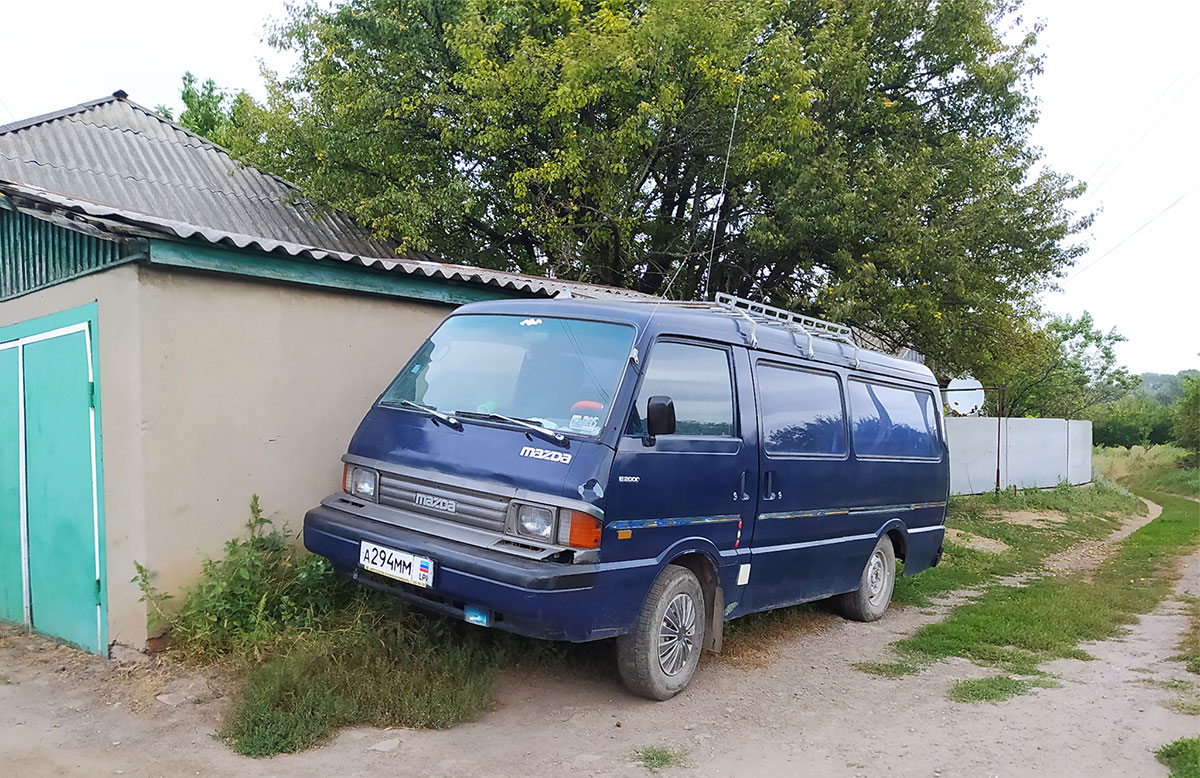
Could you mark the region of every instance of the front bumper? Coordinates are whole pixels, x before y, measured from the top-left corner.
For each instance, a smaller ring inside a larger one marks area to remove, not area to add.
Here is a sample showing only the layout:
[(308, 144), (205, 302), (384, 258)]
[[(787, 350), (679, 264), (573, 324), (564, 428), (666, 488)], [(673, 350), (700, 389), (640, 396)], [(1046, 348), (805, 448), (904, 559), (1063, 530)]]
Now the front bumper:
[[(628, 632), (653, 578), (653, 566), (610, 567), (600, 564), (573, 564), (532, 560), (473, 546), (362, 517), (323, 504), (310, 510), (304, 517), (304, 546), (310, 551), (330, 559), (338, 573), (429, 610), (463, 618), (466, 606), (484, 607), (493, 613), (493, 627), (530, 637), (581, 642), (612, 637)], [(359, 542), (364, 540), (433, 559), (434, 563), (434, 586), (423, 588), (376, 576), (358, 568)]]

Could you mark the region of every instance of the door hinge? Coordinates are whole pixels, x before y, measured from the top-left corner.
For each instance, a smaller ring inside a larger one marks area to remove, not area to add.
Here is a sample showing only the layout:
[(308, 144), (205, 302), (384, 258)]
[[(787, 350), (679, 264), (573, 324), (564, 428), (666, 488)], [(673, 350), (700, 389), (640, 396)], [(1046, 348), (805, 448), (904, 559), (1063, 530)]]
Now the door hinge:
[(98, 607), (102, 604), (101, 591), (102, 583), (101, 585), (101, 581), (98, 577), (95, 581), (95, 603)]
[(96, 385), (94, 381), (88, 381), (88, 397), (89, 407), (94, 409), (96, 407), (95, 400), (96, 390)]

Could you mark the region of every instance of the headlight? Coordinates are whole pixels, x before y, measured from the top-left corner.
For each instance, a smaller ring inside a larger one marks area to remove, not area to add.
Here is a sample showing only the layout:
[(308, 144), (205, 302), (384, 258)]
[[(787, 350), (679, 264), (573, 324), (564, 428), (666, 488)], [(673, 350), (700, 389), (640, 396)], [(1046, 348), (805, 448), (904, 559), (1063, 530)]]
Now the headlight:
[(549, 542), (551, 541), (554, 525), (554, 512), (550, 509), (542, 507), (527, 505), (521, 505), (518, 510), (517, 519), (517, 528), (519, 533), (528, 537)]
[(378, 481), (378, 473), (369, 468), (355, 466), (347, 464), (344, 469), (343, 488), (347, 493), (365, 500), (377, 501)]

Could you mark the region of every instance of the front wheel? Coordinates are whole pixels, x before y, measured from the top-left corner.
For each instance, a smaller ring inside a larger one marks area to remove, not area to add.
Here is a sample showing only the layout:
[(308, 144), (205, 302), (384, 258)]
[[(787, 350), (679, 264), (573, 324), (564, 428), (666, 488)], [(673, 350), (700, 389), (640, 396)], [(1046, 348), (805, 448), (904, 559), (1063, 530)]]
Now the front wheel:
[(853, 620), (865, 622), (875, 621), (883, 616), (888, 606), (894, 589), (896, 568), (894, 547), (890, 538), (886, 534), (880, 538), (868, 559), (860, 578), (859, 588), (855, 591), (839, 595), (836, 599), (836, 604), (844, 616)]
[(625, 686), (634, 693), (656, 700), (667, 700), (686, 687), (696, 668), (705, 638), (705, 600), (703, 590), (696, 576), (684, 567), (672, 565), (666, 567), (651, 587), (632, 632), (617, 638), (618, 669)]

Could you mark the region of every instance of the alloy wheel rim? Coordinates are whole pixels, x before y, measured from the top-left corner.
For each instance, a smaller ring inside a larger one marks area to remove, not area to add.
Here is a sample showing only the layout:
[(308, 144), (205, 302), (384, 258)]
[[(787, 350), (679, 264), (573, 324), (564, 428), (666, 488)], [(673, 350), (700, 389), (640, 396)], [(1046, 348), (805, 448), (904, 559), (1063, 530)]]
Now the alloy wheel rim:
[(677, 675), (688, 663), (695, 650), (696, 610), (692, 597), (685, 593), (679, 593), (668, 604), (660, 627), (658, 651), (659, 666), (666, 675), (671, 676)]

